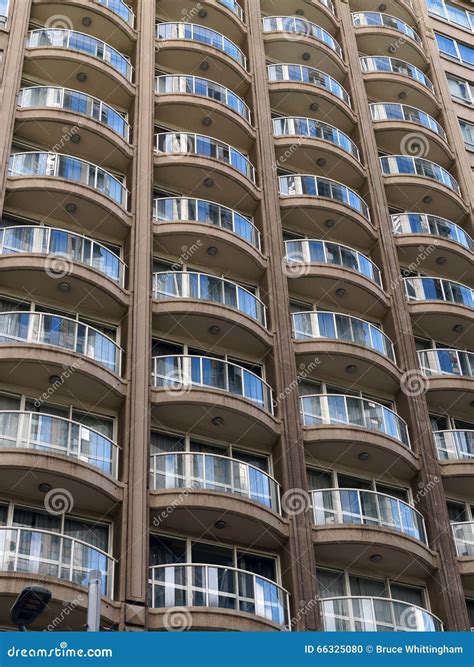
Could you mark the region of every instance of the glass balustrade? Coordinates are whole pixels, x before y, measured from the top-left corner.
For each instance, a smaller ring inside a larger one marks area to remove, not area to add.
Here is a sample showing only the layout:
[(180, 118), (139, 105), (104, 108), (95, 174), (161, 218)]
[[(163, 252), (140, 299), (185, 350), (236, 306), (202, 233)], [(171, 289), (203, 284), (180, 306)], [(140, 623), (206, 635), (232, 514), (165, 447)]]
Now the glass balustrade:
[(435, 431), (433, 434), (438, 454), (438, 458), (443, 461), (458, 460), (463, 460), (474, 461), (474, 430), (470, 430), (452, 429), (454, 430)]
[(173, 298), (191, 299), (214, 302), (228, 307), (247, 315), (258, 322), (266, 329), (266, 307), (252, 292), (231, 281), (211, 275), (197, 272), (180, 272), (162, 272), (153, 274), (153, 298), (158, 300)]
[(457, 554), (460, 557), (474, 557), (474, 521), (468, 522), (452, 522), (452, 527), (454, 538)]
[(444, 141), (448, 140), (445, 132), (441, 125), (430, 115), (414, 107), (397, 103), (371, 103), (369, 106), (371, 117), (374, 122), (381, 121), (403, 121), (415, 123), (427, 128), (439, 135)]
[(39, 47), (41, 48), (46, 47), (63, 48), (83, 53), (99, 59), (108, 64), (115, 70), (128, 80), (131, 81), (133, 76), (133, 69), (129, 59), (104, 42), (89, 35), (80, 32), (64, 29), (43, 28), (39, 29), (31, 30), (28, 34), (26, 47), (31, 48)]
[(474, 252), (474, 243), (470, 236), (459, 226), (448, 220), (435, 216), (422, 213), (401, 213), (392, 215), (391, 217), (394, 234), (428, 234), (457, 243)]
[(301, 37), (313, 38), (323, 43), (336, 53), (341, 59), (343, 56), (342, 49), (338, 42), (324, 29), (312, 22), (306, 19), (294, 16), (274, 16), (263, 18), (263, 32), (277, 32), (294, 33)]
[(119, 285), (124, 286), (125, 264), (117, 255), (101, 244), (94, 240), (81, 235), (58, 228), (31, 225), (25, 226), (17, 226), (0, 228), (0, 255), (19, 254), (34, 254), (57, 255), (88, 266), (97, 270)]
[(447, 349), (437, 348), (439, 349), (419, 350), (418, 355), (420, 367), (425, 376), (452, 375), (466, 377), (474, 377), (474, 353), (464, 351), (455, 349)]
[(361, 319), (340, 313), (328, 312), (305, 312), (292, 313), (294, 336), (296, 340), (308, 340), (321, 338), (353, 343), (375, 351), (385, 356), (395, 363), (395, 357), (393, 343), (378, 327)]
[(297, 64), (276, 64), (267, 66), (268, 76), (270, 82), (292, 81), (311, 84), (315, 86), (326, 90), (345, 102), (350, 108), (351, 102), (349, 94), (338, 82), (329, 75), (322, 71), (314, 68)]
[(381, 72), (390, 72), (396, 74), (400, 74), (416, 81), (421, 84), (432, 92), (434, 92), (434, 88), (432, 83), (421, 70), (407, 62), (402, 60), (384, 56), (365, 56), (360, 58), (361, 68), (364, 73)]
[(300, 397), (302, 419), (304, 426), (312, 427), (324, 425), (348, 425), (382, 433), (397, 440), (409, 448), (410, 444), (407, 425), (397, 414), (390, 409), (374, 401), (355, 396), (338, 394), (319, 394)]
[(352, 140), (344, 133), (333, 126), (323, 122), (309, 118), (301, 117), (284, 117), (273, 119), (273, 131), (275, 137), (290, 136), (307, 137), (320, 139), (332, 143), (351, 155), (360, 162), (360, 156), (358, 148)]
[(169, 392), (190, 390), (194, 387), (214, 389), (244, 398), (254, 403), (259, 407), (273, 414), (272, 390), (269, 385), (254, 373), (238, 365), (217, 358), (192, 355), (176, 355), (174, 356), (162, 356), (153, 358), (153, 386), (165, 389)]
[(359, 213), (368, 220), (370, 220), (369, 208), (365, 202), (355, 191), (340, 183), (323, 177), (301, 174), (293, 174), (279, 177), (279, 184), (280, 196), (301, 196), (322, 197), (330, 199), (338, 203), (345, 205)]
[(381, 27), (394, 29), (415, 41), (419, 46), (423, 46), (421, 40), (417, 33), (407, 24), (403, 21), (393, 16), (378, 12), (358, 12), (352, 14), (352, 18), (354, 27)]
[(368, 258), (361, 253), (347, 246), (322, 240), (304, 239), (296, 239), (285, 242), (285, 258), (288, 263), (306, 264), (310, 265), (323, 263), (336, 265), (353, 270), (368, 278), (382, 288), (381, 273), (377, 266)]
[(153, 217), (156, 222), (194, 222), (213, 225), (222, 229), (229, 231), (250, 243), (259, 250), (261, 249), (261, 233), (249, 218), (233, 210), (216, 203), (205, 200), (183, 197), (166, 197), (164, 198), (156, 198), (154, 202)]
[(120, 17), (126, 22), (133, 28), (135, 23), (135, 16), (133, 10), (126, 4), (120, 0), (97, 0), (98, 3), (108, 8)]
[(89, 357), (116, 374), (120, 374), (121, 368), (121, 349), (113, 340), (96, 329), (79, 321), (53, 314), (24, 311), (20, 312), (0, 312), (0, 344), (28, 343), (32, 344), (49, 345), (60, 348)]
[(219, 455), (198, 453), (180, 452), (166, 453), (151, 455), (150, 484), (152, 489), (158, 491), (168, 489), (183, 489), (204, 490), (231, 494), (241, 497), (247, 498), (280, 514), (280, 486), (270, 475), (255, 467), (239, 460)]
[(86, 116), (103, 124), (127, 141), (130, 137), (130, 128), (124, 117), (114, 109), (98, 99), (75, 90), (60, 87), (48, 86), (34, 86), (21, 89), (18, 96), (18, 108), (39, 108), (62, 109)]
[(188, 133), (182, 133), (168, 132), (155, 135), (155, 148), (156, 152), (164, 154), (183, 154), (215, 159), (232, 167), (241, 173), (255, 184), (256, 182), (255, 169), (246, 156), (237, 150), (225, 143), (214, 139), (208, 136)]
[(244, 570), (208, 564), (183, 564), (154, 566), (150, 568), (150, 606), (154, 608), (173, 607), (203, 607), (235, 610), (252, 614), (266, 619), (284, 627), (289, 625), (289, 597), (287, 592), (273, 581)]
[(416, 175), (425, 177), (441, 183), (460, 195), (460, 188), (457, 182), (444, 168), (437, 164), (423, 158), (415, 157), (404, 155), (391, 155), (389, 156), (383, 156), (379, 158), (383, 174), (388, 176), (399, 175)]
[(219, 3), (223, 5), (229, 9), (240, 18), (241, 21), (244, 21), (244, 14), (243, 10), (236, 0), (218, 0)]
[(430, 277), (414, 277), (410, 278), (404, 278), (405, 290), (408, 299), (418, 301), (443, 301), (465, 306), (469, 308), (474, 308), (474, 291), (466, 286), (456, 282), (438, 278)]
[(128, 192), (120, 180), (100, 167), (86, 161), (63, 154), (43, 152), (28, 152), (26, 153), (15, 153), (10, 156), (8, 171), (10, 177), (22, 176), (31, 177), (50, 177), (59, 178), (95, 189), (111, 199), (121, 207), (127, 208)]
[(118, 473), (118, 467), (119, 447), (115, 442), (98, 432), (75, 421), (46, 414), (26, 411), (9, 411), (1, 410), (0, 415), (0, 449), (32, 449), (65, 456), (82, 461), (117, 479)]
[(87, 586), (90, 570), (99, 570), (102, 574), (102, 594), (112, 597), (114, 585), (114, 559), (104, 552), (83, 541), (54, 532), (21, 527), (0, 526), (0, 569), (4, 572), (12, 572), (30, 574), (40, 578), (48, 576), (67, 581), (83, 586)]

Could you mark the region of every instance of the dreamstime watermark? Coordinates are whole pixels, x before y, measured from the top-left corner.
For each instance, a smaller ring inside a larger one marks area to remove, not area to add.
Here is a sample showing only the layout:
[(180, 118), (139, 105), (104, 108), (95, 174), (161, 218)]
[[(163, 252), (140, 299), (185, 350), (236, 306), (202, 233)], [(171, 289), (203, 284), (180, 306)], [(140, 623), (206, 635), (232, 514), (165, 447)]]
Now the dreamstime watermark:
[(418, 486), (419, 488), (416, 494), (413, 499), (413, 503), (415, 506), (423, 499), (438, 485), (442, 478), (435, 476), (425, 484), (424, 482), (419, 482)]
[(316, 357), (308, 365), (302, 364), (300, 366), (300, 372), (297, 373), (296, 379), (291, 382), (285, 389), (272, 399), (272, 403), (274, 408), (278, 406), (280, 402), (284, 400), (293, 392), (298, 389), (299, 385), (321, 364), (321, 360)]
[(180, 493), (178, 497), (173, 500), (171, 504), (161, 511), (159, 515), (154, 517), (152, 523), (155, 528), (159, 527), (179, 506), (183, 505), (187, 497), (196, 489), (201, 489), (202, 487), (197, 481), (193, 481)]
[[(436, 240), (428, 246), (418, 246), (418, 253), (415, 259), (407, 268), (411, 273), (416, 273), (422, 262), (428, 258), (437, 248), (440, 241)], [(404, 280), (404, 276), (400, 275), (396, 280), (392, 280), (388, 287), (388, 291), (390, 295), (402, 284)]]
[(75, 599), (68, 603), (54, 619), (50, 622), (46, 628), (46, 631), (52, 632), (65, 621), (72, 611), (73, 612), (85, 600), (85, 596), (83, 594), (79, 594)]
[(55, 280), (64, 278), (70, 275), (73, 270), (73, 262), (67, 255), (57, 254), (49, 254), (45, 261), (44, 267), (46, 275)]
[(67, 489), (61, 488), (55, 488), (47, 492), (44, 499), (44, 506), (48, 513), (54, 516), (59, 516), (71, 512), (74, 506), (74, 500), (72, 494)]
[(400, 379), (400, 383), (401, 391), (406, 395), (411, 397), (420, 396), (426, 394), (429, 388), (429, 379), (423, 375), (420, 369), (413, 369), (405, 372)]
[(430, 145), (428, 139), (419, 133), (408, 133), (402, 140), (400, 144), (400, 150), (403, 155), (422, 158), (428, 156), (430, 149)]
[(308, 492), (300, 488), (293, 488), (284, 492), (281, 499), (282, 510), (283, 509), (287, 516), (295, 516), (308, 511), (311, 506), (311, 498)]
[(73, 30), (74, 26), (72, 20), (67, 15), (56, 14), (49, 17), (45, 22), (44, 27), (51, 30)]
[(302, 140), (301, 138), (296, 141), (288, 148), (284, 152), (277, 160), (272, 163), (272, 168), (275, 172), (286, 164), (287, 161), (298, 151), (302, 144)]
[(319, 602), (319, 598), (315, 597), (306, 602), (302, 601), (301, 600), (300, 607), (296, 615), (291, 618), (289, 622), (289, 627), (292, 628), (302, 621), (311, 610), (318, 606)]
[(168, 632), (182, 632), (190, 630), (192, 626), (192, 614), (186, 607), (174, 607), (168, 609), (164, 615), (163, 620), (163, 625)]
[[(198, 2), (192, 9), (185, 9), (185, 8), (181, 10), (181, 15), (180, 22), (190, 23), (196, 16), (200, 16), (204, 19), (207, 15), (207, 10), (204, 9), (201, 3)], [(203, 17), (203, 13), (205, 13)]]
[(55, 393), (58, 390), (62, 387), (66, 380), (70, 378), (82, 365), (84, 363), (82, 359), (79, 359), (62, 371), (61, 375), (52, 376), (53, 381), (46, 391), (39, 397), (34, 400), (34, 407), (39, 408), (46, 401), (48, 401)]
[(305, 258), (304, 253), (295, 253), (291, 252), (291, 257), (285, 256), (282, 260), (282, 270), (284, 275), (291, 279), (293, 279), (307, 276), (311, 269), (311, 263)]
[[(60, 152), (68, 142), (77, 142), (79, 138), (79, 131), (82, 126), (82, 122), (79, 122), (74, 125), (70, 127), (66, 126), (63, 126), (63, 133), (59, 142), (54, 145), (51, 150), (56, 153)], [(78, 139), (74, 139), (75, 136)]]

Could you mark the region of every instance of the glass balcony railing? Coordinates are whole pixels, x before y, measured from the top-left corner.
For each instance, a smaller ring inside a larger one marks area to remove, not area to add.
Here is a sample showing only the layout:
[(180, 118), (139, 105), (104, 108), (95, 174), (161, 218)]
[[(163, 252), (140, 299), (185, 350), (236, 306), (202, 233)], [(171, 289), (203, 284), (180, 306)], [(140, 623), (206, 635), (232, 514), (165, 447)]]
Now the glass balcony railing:
[(388, 358), (395, 363), (395, 357), (393, 343), (377, 326), (358, 318), (339, 313), (329, 312), (306, 311), (292, 314), (294, 336), (295, 340), (328, 339), (353, 343), (375, 351)]
[(437, 164), (423, 158), (415, 157), (404, 155), (392, 155), (388, 156), (383, 156), (379, 158), (383, 174), (388, 176), (399, 175), (416, 175), (425, 177), (436, 181), (444, 185), (455, 192), (456, 194), (460, 195), (460, 188), (457, 182), (444, 168)]
[(0, 29), (4, 27), (6, 25), (8, 17), (9, 8), (9, 4), (10, 0), (0, 0)]
[(422, 47), (422, 42), (418, 34), (407, 24), (403, 21), (393, 16), (378, 12), (358, 12), (352, 14), (352, 18), (354, 27), (381, 27), (394, 29), (416, 42), (420, 46)]
[(176, 355), (172, 356), (161, 356), (153, 358), (152, 382), (154, 387), (163, 388), (170, 392), (177, 391), (190, 391), (195, 387), (213, 389), (244, 398), (254, 403), (262, 409), (273, 414), (273, 408), (272, 391), (269, 385), (254, 373), (238, 365), (217, 358), (192, 355)]
[(114, 559), (106, 553), (87, 543), (77, 539), (51, 531), (34, 529), (24, 527), (0, 526), (0, 570), (4, 572), (11, 572), (31, 574), (41, 577), (48, 576), (67, 581), (83, 586), (87, 586), (90, 570), (99, 570), (102, 574), (102, 594), (112, 598), (114, 585)]
[(401, 601), (388, 598), (355, 596), (353, 597), (340, 597), (328, 598), (321, 600), (324, 630), (328, 632), (407, 632), (411, 631), (426, 632), (443, 632), (442, 622), (435, 616), (421, 607)]
[(238, 63), (245, 69), (247, 69), (247, 60), (245, 55), (237, 45), (220, 33), (200, 25), (183, 22), (178, 23), (168, 22), (166, 23), (157, 23), (156, 28), (156, 38), (159, 40), (188, 40), (198, 42), (207, 46), (211, 46), (221, 51), (229, 56)]
[(186, 271), (153, 273), (153, 298), (157, 300), (176, 298), (206, 301), (223, 305), (243, 313), (267, 328), (266, 306), (253, 293), (234, 282), (220, 277), (198, 272)]
[(397, 414), (390, 409), (374, 401), (355, 396), (338, 394), (319, 394), (300, 397), (302, 418), (304, 426), (314, 427), (324, 425), (349, 425), (383, 433), (395, 439), (410, 448), (410, 444), (407, 425)]
[(135, 24), (135, 15), (132, 9), (121, 0), (97, 0), (98, 3), (109, 8), (113, 12), (121, 18), (126, 22), (133, 28)]
[(280, 196), (301, 196), (320, 197), (327, 198), (342, 204), (356, 211), (368, 220), (370, 220), (370, 214), (368, 206), (365, 202), (355, 191), (340, 183), (323, 177), (301, 174), (279, 176)]
[(385, 56), (365, 56), (360, 58), (361, 68), (364, 73), (381, 72), (389, 72), (402, 75), (416, 81), (424, 86), (432, 92), (434, 92), (434, 88), (432, 82), (427, 78), (423, 72), (416, 67), (405, 61)]
[(320, 70), (310, 67), (297, 64), (276, 64), (267, 66), (269, 82), (290, 81), (313, 84), (312, 85), (326, 90), (345, 102), (351, 108), (351, 101), (348, 93), (337, 81), (327, 74)]
[(474, 557), (474, 521), (468, 522), (452, 522), (452, 527), (454, 538), (457, 554), (460, 557)]
[(428, 376), (451, 375), (465, 377), (474, 377), (474, 353), (464, 351), (455, 349), (447, 349), (437, 348), (439, 349), (419, 350), (418, 353), (419, 363), (423, 374)]
[(227, 88), (213, 81), (204, 78), (187, 75), (163, 75), (155, 77), (155, 92), (159, 94), (189, 94), (209, 98), (224, 105), (241, 116), (249, 123), (251, 122), (251, 113), (249, 108), (243, 100), (233, 92)]
[(58, 29), (40, 28), (42, 29), (31, 30), (28, 34), (26, 46), (29, 48), (42, 47), (62, 48), (83, 53), (99, 59), (108, 64), (115, 70), (128, 80), (132, 82), (133, 74), (133, 69), (129, 59), (104, 42), (96, 38), (80, 32), (64, 29)]
[(0, 344), (28, 343), (32, 344), (49, 345), (89, 357), (116, 374), (120, 374), (122, 350), (113, 340), (96, 329), (79, 321), (54, 314), (24, 311), (0, 313)]
[(399, 532), (427, 544), (425, 525), (423, 516), (409, 504), (391, 496), (373, 491), (347, 488), (327, 489), (311, 491), (314, 525), (343, 524), (377, 526)]
[(46, 414), (24, 411), (2, 411), (0, 413), (0, 450), (5, 449), (32, 449), (69, 457), (86, 463), (117, 479), (118, 473), (118, 467), (119, 447), (115, 442), (98, 432), (75, 421)]
[(100, 167), (84, 160), (57, 153), (47, 152), (27, 152), (25, 153), (15, 153), (10, 156), (8, 171), (9, 177), (50, 177), (63, 179), (89, 187), (103, 194), (123, 208), (127, 207), (128, 191), (120, 180)]
[(168, 489), (183, 489), (204, 490), (231, 494), (249, 499), (272, 510), (281, 515), (280, 496), (280, 488), (278, 483), (269, 475), (260, 469), (239, 460), (219, 455), (190, 452), (172, 452), (168, 453), (156, 454), (151, 456), (150, 484), (152, 489), (156, 491)]
[(55, 255), (68, 258), (72, 261), (84, 264), (99, 271), (111, 280), (121, 286), (124, 286), (125, 264), (118, 256), (103, 245), (92, 239), (63, 229), (33, 225), (25, 226), (0, 227), (0, 255), (21, 254), (36, 254)]
[(438, 458), (443, 461), (458, 460), (465, 460), (474, 462), (474, 430), (465, 430), (455, 429), (453, 430), (434, 431), (433, 434), (438, 454)]
[(235, 14), (238, 16), (241, 21), (244, 21), (244, 13), (242, 8), (240, 5), (236, 0), (218, 0), (219, 3), (223, 5), (229, 9)]
[(466, 286), (456, 282), (438, 278), (430, 277), (414, 277), (404, 279), (406, 295), (409, 300), (422, 301), (443, 301), (465, 306), (469, 308), (474, 308), (474, 291)]
[(130, 138), (130, 127), (124, 117), (114, 109), (98, 99), (75, 90), (60, 87), (48, 86), (34, 86), (21, 89), (18, 96), (18, 108), (39, 108), (62, 109), (86, 116), (106, 126), (128, 142)]
[(356, 160), (360, 162), (360, 156), (358, 148), (352, 140), (344, 133), (335, 127), (321, 121), (303, 117), (284, 117), (273, 119), (273, 131), (275, 137), (290, 136), (307, 137), (320, 139), (332, 143), (353, 156)]
[(446, 219), (431, 215), (422, 213), (400, 213), (391, 216), (393, 230), (395, 235), (406, 234), (428, 234), (457, 243), (474, 252), (474, 241), (461, 227)]
[(313, 38), (323, 43), (338, 55), (342, 59), (343, 53), (340, 45), (327, 31), (309, 20), (295, 16), (274, 16), (263, 18), (263, 32), (278, 32), (293, 33), (297, 34), (299, 38), (304, 37)]
[(208, 564), (182, 563), (174, 565), (161, 565), (150, 568), (150, 606), (154, 608), (173, 607), (203, 607), (223, 609), (231, 609), (252, 614), (266, 619), (286, 628), (289, 623), (289, 597), (287, 592), (273, 581), (244, 570)]
[(208, 136), (189, 133), (182, 133), (168, 132), (166, 133), (160, 133), (155, 135), (155, 148), (156, 152), (164, 154), (183, 154), (215, 159), (232, 167), (238, 171), (255, 184), (256, 180), (255, 169), (246, 156), (226, 143), (214, 139)]
[(439, 135), (444, 141), (448, 140), (445, 132), (441, 125), (430, 115), (414, 107), (397, 103), (371, 103), (369, 106), (371, 117), (374, 122), (381, 121), (405, 121), (415, 123), (427, 128)]
[(297, 239), (285, 242), (285, 258), (288, 263), (309, 264), (332, 264), (353, 270), (365, 276), (382, 288), (381, 273), (377, 266), (366, 256), (351, 248), (340, 244), (321, 240)]
[(213, 225), (231, 232), (248, 242), (261, 251), (261, 236), (260, 232), (250, 219), (231, 209), (224, 207), (219, 204), (205, 200), (182, 197), (167, 197), (165, 198), (156, 198), (154, 202), (153, 217), (156, 222), (194, 222)]

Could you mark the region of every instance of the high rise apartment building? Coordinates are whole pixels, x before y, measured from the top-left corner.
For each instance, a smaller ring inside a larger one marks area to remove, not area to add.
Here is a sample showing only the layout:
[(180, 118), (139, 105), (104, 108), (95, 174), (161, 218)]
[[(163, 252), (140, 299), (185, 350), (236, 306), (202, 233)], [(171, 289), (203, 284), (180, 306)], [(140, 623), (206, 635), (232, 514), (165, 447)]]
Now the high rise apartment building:
[(474, 624), (474, 362), (472, 5), (435, 0), (227, 0), (77, 0), (0, 0), (0, 213), (0, 627), (8, 628), (8, 608), (23, 586), (40, 583), (52, 590), (52, 603), (37, 628), (82, 629), (86, 622), (88, 572), (101, 570), (104, 630), (469, 630)]

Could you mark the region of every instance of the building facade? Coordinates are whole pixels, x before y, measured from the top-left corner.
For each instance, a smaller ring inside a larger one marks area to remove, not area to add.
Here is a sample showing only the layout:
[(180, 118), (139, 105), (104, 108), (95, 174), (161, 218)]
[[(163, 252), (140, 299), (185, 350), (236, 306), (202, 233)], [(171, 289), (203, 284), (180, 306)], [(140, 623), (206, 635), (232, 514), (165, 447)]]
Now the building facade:
[(85, 628), (89, 570), (102, 571), (102, 628), (122, 631), (205, 630), (469, 630), (474, 624), (474, 438), (472, 58), (472, 16), (466, 3), (396, 0), (381, 4), (365, 0), (145, 0), (0, 0), (0, 167), (2, 228), (0, 235), (0, 626), (8, 627), (8, 608), (23, 586), (40, 582), (52, 591), (52, 603), (37, 626), (63, 630)]

